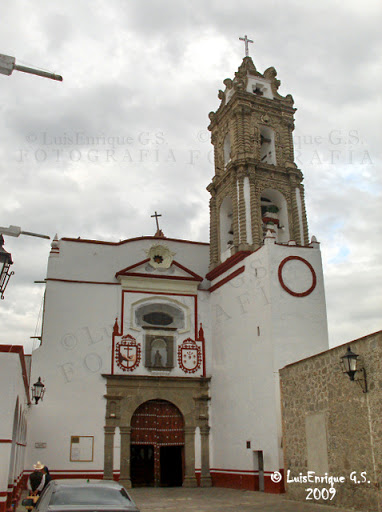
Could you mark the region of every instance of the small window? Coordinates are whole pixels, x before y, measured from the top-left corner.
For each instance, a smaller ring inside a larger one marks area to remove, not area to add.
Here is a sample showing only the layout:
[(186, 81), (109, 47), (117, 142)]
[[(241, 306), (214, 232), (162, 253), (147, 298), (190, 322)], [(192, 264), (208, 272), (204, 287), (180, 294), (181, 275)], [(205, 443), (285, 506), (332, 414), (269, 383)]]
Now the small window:
[(147, 323), (151, 325), (156, 325), (165, 326), (169, 325), (173, 322), (173, 318), (168, 314), (163, 312), (152, 312), (143, 316), (143, 320)]

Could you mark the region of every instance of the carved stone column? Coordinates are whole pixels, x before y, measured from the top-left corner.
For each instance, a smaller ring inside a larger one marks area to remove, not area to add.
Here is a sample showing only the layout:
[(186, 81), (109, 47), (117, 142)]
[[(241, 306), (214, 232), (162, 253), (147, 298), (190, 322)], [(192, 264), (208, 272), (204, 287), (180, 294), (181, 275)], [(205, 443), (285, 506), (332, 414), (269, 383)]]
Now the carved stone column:
[(196, 487), (197, 483), (195, 475), (195, 426), (186, 426), (184, 430), (185, 436), (185, 443), (184, 447), (185, 453), (185, 474), (184, 478), (183, 487)]
[(218, 233), (219, 227), (217, 207), (216, 198), (216, 194), (212, 188), (209, 190), (212, 196), (210, 200), (210, 263), (211, 269), (218, 265), (219, 261), (219, 248), (218, 250), (220, 236)]
[(306, 213), (305, 200), (304, 187), (301, 183), (299, 187), (300, 189), (300, 193), (302, 208), (302, 216), (303, 232), (304, 230), (303, 237), (302, 235), (304, 245), (309, 245), (309, 235), (307, 219)]
[(104, 437), (104, 474), (103, 478), (113, 480), (113, 460), (114, 442), (115, 426), (105, 426), (104, 429), (105, 434)]
[(130, 452), (131, 430), (131, 426), (120, 426), (121, 447), (120, 450), (120, 476), (119, 483), (126, 488), (131, 488), (132, 486), (131, 482), (130, 467)]
[(200, 487), (212, 487), (212, 482), (210, 473), (209, 452), (209, 435), (210, 427), (207, 425), (200, 427), (201, 443), (201, 474)]

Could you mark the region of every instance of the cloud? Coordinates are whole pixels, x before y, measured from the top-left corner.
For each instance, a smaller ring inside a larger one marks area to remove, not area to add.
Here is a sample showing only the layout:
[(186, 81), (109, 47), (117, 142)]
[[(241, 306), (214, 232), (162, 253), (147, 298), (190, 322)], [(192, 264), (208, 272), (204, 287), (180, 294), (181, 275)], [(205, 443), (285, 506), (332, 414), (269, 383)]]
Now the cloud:
[[(218, 92), (225, 78), (234, 76), (245, 50), (238, 38), (246, 34), (255, 42), (249, 49), (260, 72), (274, 65), (281, 81), (280, 94), (292, 93), (297, 109), (295, 138), (297, 163), (304, 173), (309, 228), (322, 244), (331, 342), (336, 344), (378, 328), (379, 293), (374, 283), (381, 274), (380, 232), (381, 176), (379, 87), (381, 68), (379, 63), (381, 11), (378, 1), (354, 2), (325, 1), (311, 4), (297, 0), (282, 5), (273, 1), (256, 5), (248, 0), (222, 3), (218, 1), (189, 3), (151, 0), (140, 4), (116, 0), (105, 4), (68, 0), (64, 5), (37, 0), (30, 6), (19, 0), (3, 6), (0, 52), (16, 57), (17, 62), (36, 65), (63, 75), (63, 83), (15, 72), (9, 77), (0, 75), (0, 171), (5, 189), (0, 206), (2, 225), (19, 224), (23, 229), (62, 236), (115, 240), (154, 233), (155, 226), (150, 216), (155, 209), (162, 214), (161, 225), (167, 236), (208, 241), (209, 194), (205, 190), (213, 175), (213, 155), (208, 132), (208, 112), (219, 108)], [(44, 278), (50, 243), (38, 239), (6, 238), (6, 248), (12, 252), (17, 272), (11, 279), (0, 313), (3, 330), (1, 342), (23, 343), (34, 333), (42, 291), (32, 280)]]

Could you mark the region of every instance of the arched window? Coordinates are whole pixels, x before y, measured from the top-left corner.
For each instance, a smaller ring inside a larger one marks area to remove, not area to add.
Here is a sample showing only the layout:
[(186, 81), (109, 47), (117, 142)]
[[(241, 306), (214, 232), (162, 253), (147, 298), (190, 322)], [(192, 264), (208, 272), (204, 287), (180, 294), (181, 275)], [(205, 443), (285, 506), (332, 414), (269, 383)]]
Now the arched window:
[(136, 325), (145, 330), (144, 341), (145, 367), (151, 370), (171, 370), (174, 366), (175, 354), (175, 335), (177, 331), (185, 328), (185, 313), (181, 308), (171, 304), (163, 302), (152, 302), (141, 304), (135, 311), (135, 315)]
[(287, 203), (285, 197), (278, 191), (274, 189), (264, 189), (261, 195), (261, 215), (263, 226), (263, 235), (265, 236), (268, 230), (276, 236), (276, 241), (280, 243), (287, 243), (289, 240), (289, 227)]
[(222, 262), (228, 258), (231, 254), (231, 248), (233, 244), (233, 236), (234, 232), (233, 227), (233, 210), (231, 197), (227, 196), (223, 201), (220, 208), (220, 256)]
[(260, 162), (268, 164), (276, 165), (275, 142), (274, 131), (270, 128), (266, 126), (260, 126)]
[(145, 304), (137, 308), (135, 312), (136, 324), (142, 327), (154, 327), (183, 329), (185, 324), (184, 312), (181, 309), (166, 303), (152, 303), (148, 304)]
[(231, 144), (230, 135), (231, 134), (227, 133), (224, 140), (224, 164), (226, 167), (231, 158)]

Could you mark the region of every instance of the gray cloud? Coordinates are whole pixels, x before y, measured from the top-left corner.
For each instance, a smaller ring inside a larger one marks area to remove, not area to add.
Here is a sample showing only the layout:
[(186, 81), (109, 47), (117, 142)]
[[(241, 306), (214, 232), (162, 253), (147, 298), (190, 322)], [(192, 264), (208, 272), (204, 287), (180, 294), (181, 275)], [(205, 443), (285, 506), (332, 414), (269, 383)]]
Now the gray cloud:
[[(250, 50), (259, 71), (274, 65), (282, 82), (280, 93), (294, 95), (296, 108), (296, 158), (304, 174), (310, 231), (322, 242), (331, 343), (337, 344), (378, 329), (380, 296), (375, 283), (381, 274), (380, 211), (381, 198), (380, 109), (378, 105), (381, 8), (376, 0), (340, 2), (325, 1), (310, 4), (297, 0), (281, 5), (278, 1), (255, 5), (248, 0), (229, 2), (176, 2), (152, 0), (141, 4), (119, 0), (89, 4), (82, 1), (50, 4), (37, 0), (30, 6), (19, 0), (3, 6), (0, 36), (0, 52), (16, 56), (17, 62), (46, 68), (64, 76), (63, 84), (16, 72), (10, 77), (0, 76), (0, 172), (7, 189), (0, 205), (2, 225), (17, 224), (28, 230), (62, 236), (115, 240), (154, 233), (155, 226), (150, 216), (155, 209), (163, 213), (162, 224), (166, 236), (208, 241), (208, 194), (205, 189), (213, 174), (207, 112), (218, 109), (217, 92), (225, 78), (233, 76), (243, 57), (243, 44), (237, 39), (246, 33), (255, 41)], [(0, 313), (3, 342), (22, 343), (34, 334), (42, 295), (41, 286), (32, 282), (45, 276), (49, 244), (44, 240), (6, 237), (6, 248), (12, 252), (16, 274), (11, 279)]]

